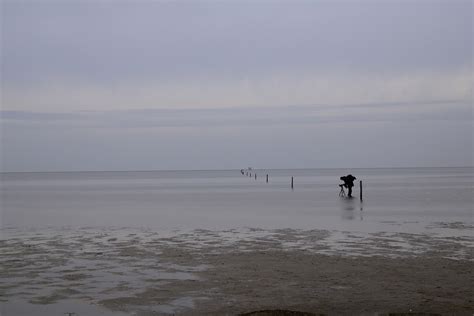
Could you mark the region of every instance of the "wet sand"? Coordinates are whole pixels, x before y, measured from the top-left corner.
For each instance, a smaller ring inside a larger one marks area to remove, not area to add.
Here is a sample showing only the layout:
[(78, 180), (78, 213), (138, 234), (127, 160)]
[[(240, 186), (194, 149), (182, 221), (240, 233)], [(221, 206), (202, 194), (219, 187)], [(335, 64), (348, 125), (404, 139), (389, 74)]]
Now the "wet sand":
[(79, 315), (235, 315), (259, 310), (284, 309), (334, 315), (365, 315), (397, 313), (432, 313), (446, 315), (472, 315), (474, 311), (474, 264), (472, 227), (457, 223), (439, 223), (439, 227), (456, 230), (456, 236), (442, 236), (434, 234), (380, 233), (361, 233), (336, 231), (283, 229), (275, 230), (247, 229), (216, 231), (203, 230), (158, 232), (144, 229), (116, 228), (93, 228), (29, 231), (4, 230), (0, 244), (0, 310), (3, 315), (33, 314), (38, 315), (62, 315), (67, 312), (75, 312)]

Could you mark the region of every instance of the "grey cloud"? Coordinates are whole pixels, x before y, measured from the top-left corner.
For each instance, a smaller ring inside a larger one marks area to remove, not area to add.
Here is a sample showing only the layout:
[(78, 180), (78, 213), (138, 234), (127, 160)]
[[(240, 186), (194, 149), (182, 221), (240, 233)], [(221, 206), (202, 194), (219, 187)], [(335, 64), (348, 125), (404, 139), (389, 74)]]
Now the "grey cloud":
[(158, 78), (165, 81), (172, 77), (203, 76), (251, 77), (261, 73), (278, 71), (293, 72), (310, 69), (316, 72), (334, 68), (378, 72), (402, 72), (407, 69), (465, 68), (472, 66), (472, 1), (384, 1), (379, 3), (371, 1), (335, 1), (293, 2), (289, 1), (261, 2), (120, 2), (78, 1), (56, 2), (2, 1), (3, 68), (4, 80), (14, 82), (37, 82), (49, 77), (70, 78), (84, 78), (88, 80), (110, 82), (148, 78)]
[(4, 120), (15, 120), (38, 121), (55, 121), (70, 120), (74, 120), (83, 119), (84, 115), (79, 114), (75, 113), (41, 112), (19, 111), (0, 111), (0, 118)]
[(290, 127), (285, 125), (219, 126), (198, 126), (194, 128), (77, 128), (65, 120), (63, 127), (58, 121), (31, 124), (23, 121), (10, 121), (2, 125), (2, 150), (1, 154), (3, 171), (94, 170), (201, 169), (217, 169), (240, 168), (244, 165), (260, 166), (264, 168), (343, 167), (448, 166), (472, 166), (472, 120), (444, 120), (353, 121), (333, 122), (329, 124), (295, 124)]
[(85, 111), (72, 113), (42, 112), (2, 111), (0, 115), (4, 123), (15, 121), (27, 121), (39, 123), (55, 124), (88, 128), (152, 128), (175, 127), (190, 127), (247, 126), (271, 126), (301, 124), (318, 124), (348, 122), (405, 121), (450, 120), (464, 121), (473, 119), (472, 106), (467, 101), (448, 100), (434, 102), (369, 104), (318, 106), (255, 107), (224, 108), (216, 109), (154, 109), (103, 111)]
[[(1, 169), (11, 171), (169, 169), (231, 168), (246, 165), (273, 167), (435, 166), (472, 165), (473, 116), (472, 109), (472, 0), (392, 1), (116, 1), (27, 1), (1, 0), (1, 37), (2, 105), (6, 111), (0, 113)], [(383, 103), (383, 101), (434, 100), (423, 102)]]

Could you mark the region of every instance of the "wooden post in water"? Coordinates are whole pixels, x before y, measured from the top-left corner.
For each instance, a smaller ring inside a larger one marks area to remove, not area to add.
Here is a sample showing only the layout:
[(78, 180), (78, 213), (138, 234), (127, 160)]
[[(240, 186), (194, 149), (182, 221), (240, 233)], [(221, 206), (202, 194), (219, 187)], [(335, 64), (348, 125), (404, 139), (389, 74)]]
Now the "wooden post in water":
[(268, 183), (268, 173), (266, 176), (266, 183)]
[(363, 201), (363, 190), (362, 181), (360, 181), (360, 201)]
[(294, 186), (294, 179), (295, 178), (291, 177), (291, 187), (293, 190)]
[(255, 172), (255, 180), (257, 180), (257, 174)]

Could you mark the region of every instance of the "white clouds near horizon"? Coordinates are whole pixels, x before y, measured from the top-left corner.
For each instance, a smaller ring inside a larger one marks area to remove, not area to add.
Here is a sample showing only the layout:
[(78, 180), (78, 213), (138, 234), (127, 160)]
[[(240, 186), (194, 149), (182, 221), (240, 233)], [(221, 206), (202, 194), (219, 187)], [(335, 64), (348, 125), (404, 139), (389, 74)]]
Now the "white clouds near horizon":
[(2, 98), (3, 109), (13, 111), (51, 111), (60, 112), (100, 110), (155, 109), (170, 108), (174, 109), (246, 107), (250, 106), (263, 107), (272, 107), (298, 105), (328, 105), (401, 102), (424, 102), (450, 100), (463, 100), (467, 102), (472, 99), (473, 76), (468, 70), (449, 73), (410, 73), (390, 75), (349, 73), (345, 74), (324, 74), (276, 75), (260, 78), (237, 78), (223, 79), (203, 78), (186, 81), (166, 82), (130, 82), (111, 84), (100, 84), (83, 82), (77, 83), (50, 80), (41, 85), (28, 88), (20, 87), (5, 87)]

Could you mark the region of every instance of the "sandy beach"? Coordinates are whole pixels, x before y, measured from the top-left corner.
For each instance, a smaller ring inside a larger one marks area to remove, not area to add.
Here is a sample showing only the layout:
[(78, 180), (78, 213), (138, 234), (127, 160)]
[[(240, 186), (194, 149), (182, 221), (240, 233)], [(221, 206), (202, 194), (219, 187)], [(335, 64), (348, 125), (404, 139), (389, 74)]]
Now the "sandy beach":
[(203, 230), (158, 232), (153, 230), (120, 228), (112, 229), (83, 228), (78, 230), (63, 229), (19, 231), (7, 229), (1, 242), (0, 298), (2, 315), (62, 315), (68, 312), (85, 315), (235, 315), (264, 310), (287, 310), (332, 315), (387, 315), (393, 313), (429, 313), (445, 315), (471, 315), (474, 311), (474, 272), (472, 227), (457, 223), (438, 223), (439, 227), (449, 227), (459, 232), (458, 237), (445, 237), (434, 234), (376, 233), (371, 234), (317, 230), (280, 229), (276, 230), (248, 229), (215, 231)]

